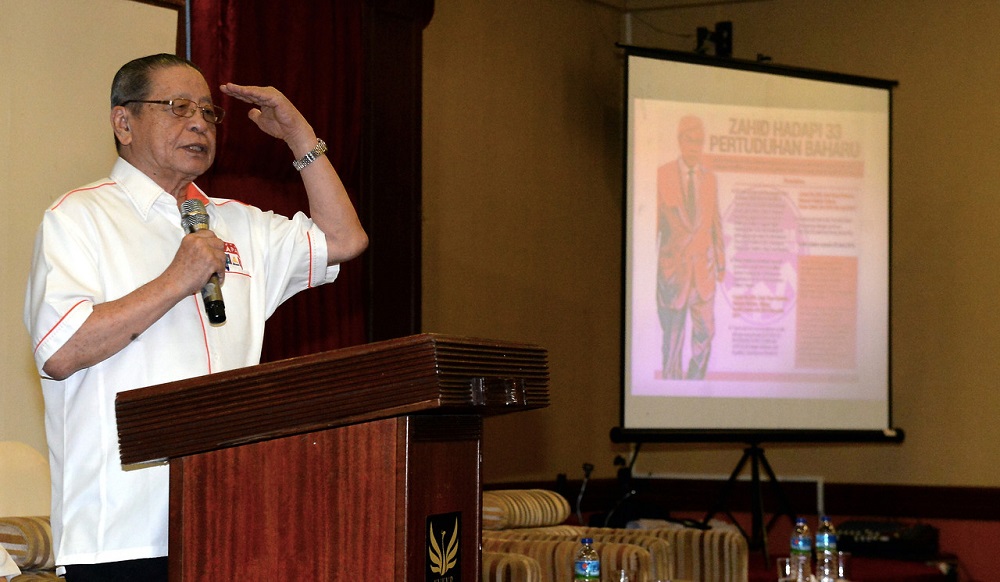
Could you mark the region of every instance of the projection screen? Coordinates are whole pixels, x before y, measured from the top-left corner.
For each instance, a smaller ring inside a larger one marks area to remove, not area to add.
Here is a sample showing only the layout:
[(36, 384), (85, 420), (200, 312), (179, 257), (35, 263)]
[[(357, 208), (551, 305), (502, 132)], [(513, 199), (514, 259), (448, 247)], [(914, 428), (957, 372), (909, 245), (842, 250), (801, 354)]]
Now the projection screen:
[(898, 438), (891, 422), (889, 306), (891, 91), (896, 82), (671, 52), (626, 48), (625, 188), (621, 426), (613, 431), (614, 440), (732, 440), (737, 441), (814, 439), (865, 440)]

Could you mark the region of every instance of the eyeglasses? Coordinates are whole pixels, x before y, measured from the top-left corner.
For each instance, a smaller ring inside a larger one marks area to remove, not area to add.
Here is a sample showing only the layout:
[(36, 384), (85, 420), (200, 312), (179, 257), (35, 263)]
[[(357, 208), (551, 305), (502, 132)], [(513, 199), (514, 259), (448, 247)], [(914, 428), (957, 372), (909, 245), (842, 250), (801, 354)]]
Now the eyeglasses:
[(178, 117), (186, 118), (190, 118), (195, 114), (196, 110), (200, 110), (205, 120), (210, 123), (215, 124), (221, 123), (225, 113), (223, 109), (215, 105), (202, 106), (188, 99), (179, 98), (171, 100), (129, 100), (121, 103), (122, 107), (131, 103), (144, 103), (166, 105), (170, 106), (172, 113)]

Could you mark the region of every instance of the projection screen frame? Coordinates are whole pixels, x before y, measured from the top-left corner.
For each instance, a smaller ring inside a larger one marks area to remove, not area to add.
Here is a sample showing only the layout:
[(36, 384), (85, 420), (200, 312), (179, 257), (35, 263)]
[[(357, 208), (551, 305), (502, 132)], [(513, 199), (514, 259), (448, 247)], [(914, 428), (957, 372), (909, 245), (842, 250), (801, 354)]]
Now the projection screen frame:
[(901, 443), (905, 437), (904, 431), (892, 423), (893, 403), (891, 374), (892, 362), (891, 335), (891, 295), (892, 121), (892, 89), (898, 85), (898, 81), (812, 69), (784, 66), (768, 62), (715, 57), (699, 54), (618, 44), (624, 51), (626, 72), (624, 76), (623, 155), (622, 193), (626, 208), (629, 201), (629, 127), (630, 99), (628, 67), (629, 57), (635, 56), (700, 65), (844, 84), (886, 90), (888, 99), (887, 172), (887, 186), (886, 311), (886, 388), (887, 426), (881, 430), (859, 429), (798, 429), (740, 428), (625, 428), (626, 398), (629, 388), (626, 371), (629, 327), (627, 321), (630, 299), (627, 292), (630, 217), (628, 209), (623, 210), (622, 229), (621, 315), (623, 324), (621, 329), (619, 426), (611, 428), (610, 441), (618, 443)]

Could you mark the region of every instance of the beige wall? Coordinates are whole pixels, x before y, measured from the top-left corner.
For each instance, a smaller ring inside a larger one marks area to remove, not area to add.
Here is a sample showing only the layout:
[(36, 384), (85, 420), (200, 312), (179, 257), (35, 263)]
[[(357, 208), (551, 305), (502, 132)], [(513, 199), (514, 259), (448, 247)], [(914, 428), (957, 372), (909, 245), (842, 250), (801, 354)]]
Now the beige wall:
[[(488, 482), (554, 478), (559, 471), (579, 479), (584, 461), (596, 464), (596, 476), (613, 476), (613, 457), (629, 448), (611, 444), (607, 433), (617, 423), (621, 190), (621, 57), (614, 45), (630, 29), (634, 45), (692, 51), (696, 27), (732, 20), (736, 58), (753, 59), (761, 52), (778, 64), (898, 80), (894, 98), (892, 301), (894, 421), (908, 433), (903, 445), (765, 446), (770, 463), (782, 477), (817, 476), (833, 482), (998, 486), (1000, 455), (994, 428), (1000, 405), (993, 382), (1000, 374), (997, 289), (1000, 234), (995, 193), (1000, 185), (1000, 141), (995, 137), (1000, 120), (1000, 77), (996, 68), (995, 30), (1000, 26), (1000, 4), (988, 1), (886, 0), (777, 0), (635, 14), (627, 30), (620, 15), (602, 3), (583, 0), (486, 0), (475, 2), (440, 2), (424, 37), (424, 330), (537, 342), (550, 350), (552, 404), (549, 409), (487, 420), (484, 479)], [(740, 446), (644, 445), (636, 467), (643, 472), (728, 475), (740, 457)]]
[(0, 0), (0, 115), (0, 198), (4, 206), (3, 272), (0, 281), (0, 366), (5, 381), (0, 385), (0, 440), (20, 440), (46, 453), (42, 401), (38, 377), (31, 356), (31, 342), (22, 320), (24, 295), (36, 228), (46, 207), (66, 190), (106, 176), (116, 156), (109, 121), (109, 92), (112, 77), (119, 66), (130, 59), (155, 52), (174, 52), (176, 44), (177, 12), (127, 0)]
[[(610, 444), (607, 431), (617, 422), (621, 192), (621, 58), (613, 44), (623, 40), (622, 16), (602, 4), (585, 0), (440, 0), (425, 35), (424, 150), (424, 330), (537, 342), (550, 350), (552, 407), (486, 421), (484, 480), (552, 479), (559, 471), (578, 479), (583, 462), (595, 463), (597, 477), (613, 475), (612, 457), (629, 449)], [(775, 0), (709, 8), (645, 12), (632, 19), (634, 44), (683, 50), (693, 49), (695, 28), (731, 19), (737, 58), (771, 55), (775, 63), (899, 80), (894, 102), (893, 327), (895, 421), (908, 432), (903, 446), (768, 446), (768, 457), (778, 474), (823, 476), (828, 481), (999, 486), (993, 468), (1000, 460), (993, 427), (1000, 405), (993, 383), (1000, 363), (994, 292), (1000, 234), (994, 193), (1000, 182), (998, 127), (1000, 83), (995, 67), (994, 32), (1000, 24), (1000, 5), (988, 1), (886, 0)], [(151, 38), (148, 27), (131, 20), (112, 31), (105, 15), (127, 0), (20, 2), (0, 0), (0, 165), (0, 195), (9, 213), (0, 292), (4, 381), (0, 388), (0, 439), (23, 440), (44, 451), (41, 403), (20, 313), (33, 234), (43, 208), (66, 189), (104, 174), (113, 152), (105, 124), (106, 88), (115, 67), (132, 56), (172, 48), (173, 27), (162, 27), (169, 39)], [(727, 474), (739, 458), (739, 447), (646, 445), (637, 467), (659, 473)], [(83, 55), (81, 31), (100, 31), (100, 46), (114, 53), (98, 60)], [(82, 73), (101, 78), (91, 95)], [(9, 81), (14, 72), (24, 72), (28, 82)]]
[(616, 417), (618, 321), (620, 194), (620, 59), (612, 45), (618, 40), (619, 22), (616, 13), (584, 2), (565, 0), (507, 0), (482, 2), (437, 2), (435, 16), (424, 35), (423, 202), (423, 314), (425, 331), (534, 342), (548, 348), (552, 377), (551, 408), (488, 421), (484, 479), (554, 478), (556, 471), (574, 471), (585, 460), (610, 463), (607, 432)]

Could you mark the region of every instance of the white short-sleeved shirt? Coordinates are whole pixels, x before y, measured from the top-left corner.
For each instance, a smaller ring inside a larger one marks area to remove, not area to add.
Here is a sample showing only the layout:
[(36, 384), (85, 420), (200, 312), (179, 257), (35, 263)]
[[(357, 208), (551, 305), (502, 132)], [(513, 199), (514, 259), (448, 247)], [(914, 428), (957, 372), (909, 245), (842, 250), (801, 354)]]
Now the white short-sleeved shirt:
[[(257, 364), (261, 351), (265, 321), (282, 302), (299, 291), (335, 280), (340, 267), (327, 265), (325, 235), (302, 212), (289, 219), (236, 201), (205, 198), (211, 229), (226, 243), (227, 271), (222, 288), (228, 320), (221, 326), (209, 326), (200, 293), (184, 299), (119, 353), (60, 382), (41, 376), (52, 477), (52, 523), (57, 565), (83, 564), (166, 556), (168, 535), (168, 466), (121, 468), (113, 403), (117, 392)], [(176, 199), (120, 158), (108, 178), (67, 193), (46, 211), (36, 239), (33, 263), (27, 290), (24, 318), (33, 342), (35, 360), (39, 373), (48, 359), (80, 328), (96, 304), (118, 299), (160, 275), (174, 257), (184, 234)]]

